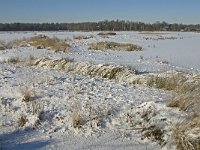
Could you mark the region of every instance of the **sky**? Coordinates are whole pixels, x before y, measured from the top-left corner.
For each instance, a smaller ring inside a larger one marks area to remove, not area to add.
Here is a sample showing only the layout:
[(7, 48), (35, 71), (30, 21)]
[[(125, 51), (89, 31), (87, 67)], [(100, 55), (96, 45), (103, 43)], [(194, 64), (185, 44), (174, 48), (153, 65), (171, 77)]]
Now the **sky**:
[(157, 21), (165, 21), (169, 23), (199, 24), (200, 24), (200, 0), (0, 0), (0, 23), (12, 23), (16, 22), (27, 23), (32, 23), (55, 22), (63, 22), (67, 23), (76, 22), (91, 22), (107, 20), (114, 20), (118, 19), (120, 20), (139, 21), (147, 23), (153, 23)]

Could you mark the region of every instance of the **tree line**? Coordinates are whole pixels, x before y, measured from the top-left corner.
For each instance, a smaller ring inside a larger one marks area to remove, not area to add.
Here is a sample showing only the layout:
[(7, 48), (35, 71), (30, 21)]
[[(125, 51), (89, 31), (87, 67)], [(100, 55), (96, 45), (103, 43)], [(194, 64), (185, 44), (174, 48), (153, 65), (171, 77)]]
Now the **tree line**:
[(104, 21), (96, 22), (92, 22), (72, 23), (0, 23), (0, 31), (61, 31), (65, 30), (70, 31), (200, 31), (200, 24), (194, 24), (196, 25), (191, 24), (189, 25), (178, 23), (180, 24), (176, 23), (171, 24), (166, 22), (160, 22), (158, 21), (154, 23), (150, 23), (136, 22), (120, 20), (114, 20), (110, 21), (106, 20)]

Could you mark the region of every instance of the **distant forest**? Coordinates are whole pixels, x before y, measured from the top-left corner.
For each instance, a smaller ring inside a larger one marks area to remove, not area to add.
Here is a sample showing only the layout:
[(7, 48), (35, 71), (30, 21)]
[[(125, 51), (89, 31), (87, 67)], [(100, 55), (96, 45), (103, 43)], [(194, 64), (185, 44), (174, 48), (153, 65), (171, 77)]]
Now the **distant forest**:
[(151, 23), (135, 22), (120, 20), (114, 20), (110, 21), (106, 20), (105, 21), (95, 22), (71, 23), (0, 23), (0, 31), (60, 31), (64, 30), (71, 31), (200, 31), (200, 24), (193, 25), (179, 24), (176, 23), (170, 24), (166, 22), (160, 22), (158, 21), (154, 23), (150, 24)]

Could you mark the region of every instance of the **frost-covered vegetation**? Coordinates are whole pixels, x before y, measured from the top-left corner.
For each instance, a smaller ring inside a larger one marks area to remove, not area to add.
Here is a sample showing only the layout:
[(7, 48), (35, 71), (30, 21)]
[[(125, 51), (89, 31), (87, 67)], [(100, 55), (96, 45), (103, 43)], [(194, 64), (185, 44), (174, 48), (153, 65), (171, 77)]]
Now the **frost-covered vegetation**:
[[(183, 58), (183, 62), (180, 58), (178, 63), (173, 59), (168, 59), (167, 54), (170, 52), (169, 48), (172, 48), (172, 52), (184, 57), (178, 48), (183, 47), (187, 47), (188, 43), (192, 41), (193, 50), (196, 50), (195, 42), (199, 43), (199, 35), (192, 33), (163, 33), (118, 32), (115, 34), (111, 32), (100, 33), (109, 37), (99, 36), (99, 32), (44, 32), (46, 33), (31, 32), (26, 33), (0, 33), (1, 47), (3, 47), (0, 53), (0, 103), (0, 145), (2, 149), (38, 149), (136, 149), (140, 150), (149, 149), (159, 150), (161, 149), (194, 150), (199, 149), (200, 125), (199, 119), (200, 113), (199, 105), (200, 99), (200, 75), (198, 65), (190, 64), (193, 68), (188, 67), (189, 60), (187, 64)], [(138, 50), (128, 51), (131, 45), (122, 43), (135, 43), (142, 46), (142, 51)], [(102, 43), (104, 44), (97, 48), (101, 51), (88, 50), (88, 48), (95, 43)], [(156, 38), (161, 35), (163, 36), (164, 40), (147, 40), (144, 38)], [(171, 41), (170, 37), (177, 37)], [(154, 48), (148, 45), (156, 45)], [(177, 43), (176, 47), (172, 44)]]

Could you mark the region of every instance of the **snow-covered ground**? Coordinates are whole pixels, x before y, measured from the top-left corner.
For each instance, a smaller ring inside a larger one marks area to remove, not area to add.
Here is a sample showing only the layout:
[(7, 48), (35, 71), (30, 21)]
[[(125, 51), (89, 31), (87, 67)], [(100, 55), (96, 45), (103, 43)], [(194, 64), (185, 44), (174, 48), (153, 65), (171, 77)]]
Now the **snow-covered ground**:
[[(148, 71), (153, 71), (166, 70), (174, 68), (179, 69), (200, 70), (200, 65), (199, 60), (200, 52), (199, 48), (200, 44), (199, 42), (200, 38), (200, 34), (191, 32), (187, 33), (181, 32), (166, 32), (163, 34), (140, 34), (140, 32), (115, 32), (118, 34), (115, 36), (111, 36), (108, 38), (102, 38), (96, 34), (100, 32), (16, 32), (0, 32), (0, 41), (10, 41), (16, 39), (25, 39), (31, 37), (35, 35), (44, 34), (51, 37), (56, 37), (62, 39), (67, 39), (72, 46), (69, 56), (80, 62), (85, 61), (89, 61), (97, 63), (119, 64), (133, 66), (145, 72)], [(116, 51), (109, 51), (105, 52), (99, 51), (88, 51), (88, 44), (91, 43), (99, 42), (101, 41), (112, 41), (122, 43), (130, 43), (137, 44), (143, 47), (143, 50), (139, 52), (127, 52), (127, 53)], [(92, 35), (95, 37), (85, 40), (74, 40), (72, 38), (81, 35), (87, 36)], [(168, 64), (163, 63), (165, 60)], [(141, 62), (141, 56), (143, 59)], [(161, 38), (166, 38), (164, 40)]]
[[(102, 38), (98, 36), (98, 32), (0, 32), (0, 40), (7, 42), (18, 39), (24, 39), (41, 34), (66, 40), (72, 46), (68, 53), (61, 52), (57, 53), (44, 49), (36, 49), (32, 47), (21, 47), (12, 49), (0, 50), (0, 149), (78, 149), (103, 149), (107, 150), (122, 149), (154, 150), (158, 149), (174, 149), (173, 141), (171, 141), (171, 129), (175, 124), (180, 122), (188, 116), (176, 109), (164, 106), (169, 99), (171, 93), (168, 91), (146, 87), (142, 85), (133, 85), (123, 82), (117, 82), (113, 80), (103, 79), (99, 77), (83, 75), (62, 70), (49, 68), (45, 69), (40, 67), (28, 66), (24, 64), (15, 64), (5, 63), (9, 58), (18, 57), (23, 60), (29, 59), (29, 56), (40, 57), (49, 57), (50, 59), (73, 58), (75, 62), (87, 62), (95, 64), (108, 64), (130, 66), (143, 73), (164, 71), (169, 70), (181, 70), (189, 72), (197, 72), (200, 68), (200, 63), (199, 58), (200, 54), (199, 47), (200, 34), (194, 33), (184, 33), (172, 32), (165, 34), (141, 34), (138, 32), (117, 32), (117, 36), (111, 36), (108, 38)], [(143, 51), (139, 52), (100, 51), (88, 50), (88, 44), (101, 41), (110, 41), (122, 43), (130, 43), (137, 44), (143, 47)], [(146, 132), (153, 132), (156, 127), (162, 133), (159, 140), (147, 136)], [(79, 128), (73, 128), (73, 122), (74, 112), (80, 115), (81, 121)], [(31, 94), (31, 100), (28, 102), (23, 101), (23, 91), (27, 89)], [(25, 116), (26, 122), (23, 127), (19, 127), (17, 121), (21, 116)], [(93, 35), (94, 37), (89, 39), (75, 40), (73, 38), (80, 35), (88, 36)]]

